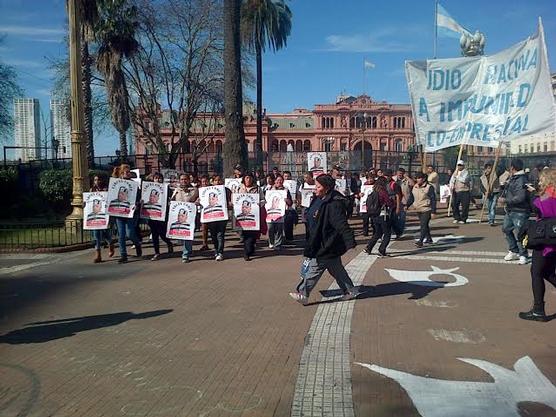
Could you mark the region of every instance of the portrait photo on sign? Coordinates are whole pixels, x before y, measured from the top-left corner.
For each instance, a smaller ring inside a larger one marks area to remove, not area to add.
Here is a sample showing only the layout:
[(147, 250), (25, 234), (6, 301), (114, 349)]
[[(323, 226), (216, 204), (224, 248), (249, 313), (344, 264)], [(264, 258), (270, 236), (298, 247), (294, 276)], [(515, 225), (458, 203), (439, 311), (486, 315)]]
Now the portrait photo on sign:
[(140, 216), (142, 218), (160, 221), (164, 221), (166, 217), (168, 183), (146, 182), (142, 182), (141, 199), (142, 202)]
[(288, 190), (268, 190), (265, 195), (266, 205), (265, 203), (266, 215), (266, 222), (283, 222), (286, 208), (286, 201)]
[(109, 216), (107, 212), (107, 192), (92, 192), (88, 193), (83, 193), (83, 199), (85, 204), (84, 209), (84, 224), (83, 228), (86, 230), (100, 230), (107, 229), (109, 221)]
[(260, 228), (259, 194), (240, 193), (242, 194), (235, 194), (232, 196), (234, 219), (234, 228), (238, 230), (248, 230), (255, 231), (260, 230)]
[(200, 194), (201, 214), (201, 223), (208, 223), (216, 221), (227, 220), (228, 216), (225, 185), (219, 185), (217, 186), (211, 186), (203, 187), (199, 190)]
[(135, 181), (116, 178), (110, 178), (108, 190), (108, 214), (112, 216), (119, 217), (132, 218), (134, 214), (136, 206), (136, 201), (138, 189), (138, 185)]
[(313, 173), (314, 176), (323, 173), (327, 172), (327, 156), (326, 152), (308, 152), (307, 154), (308, 170)]
[(242, 179), (240, 178), (225, 178), (225, 188), (228, 188), (233, 194), (238, 193), (241, 187), (242, 183)]
[(182, 240), (194, 240), (195, 225), (195, 221), (197, 209), (195, 203), (171, 201), (169, 206), (168, 213), (167, 231), (166, 235), (168, 238)]

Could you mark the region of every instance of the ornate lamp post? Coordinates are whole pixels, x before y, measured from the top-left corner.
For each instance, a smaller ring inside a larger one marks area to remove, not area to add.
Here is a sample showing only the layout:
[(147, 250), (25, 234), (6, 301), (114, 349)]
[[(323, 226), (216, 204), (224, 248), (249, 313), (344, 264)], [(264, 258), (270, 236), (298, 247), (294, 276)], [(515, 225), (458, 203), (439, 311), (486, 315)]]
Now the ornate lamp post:
[(83, 129), (84, 124), (83, 117), (83, 108), (81, 82), (82, 78), (81, 68), (80, 37), (80, 27), (81, 25), (77, 0), (68, 0), (67, 4), (69, 25), (69, 42), (71, 97), (71, 135), (72, 157), (73, 189), (72, 187), (72, 213), (67, 217), (66, 221), (74, 222), (83, 220), (83, 194), (85, 181), (88, 177), (88, 170), (87, 161), (85, 153)]

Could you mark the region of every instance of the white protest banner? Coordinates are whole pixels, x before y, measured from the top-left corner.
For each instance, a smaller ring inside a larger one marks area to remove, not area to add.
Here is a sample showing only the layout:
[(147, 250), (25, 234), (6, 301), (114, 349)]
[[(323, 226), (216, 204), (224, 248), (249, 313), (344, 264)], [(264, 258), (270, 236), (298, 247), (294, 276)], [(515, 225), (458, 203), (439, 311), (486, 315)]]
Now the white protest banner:
[(373, 190), (373, 185), (368, 185), (363, 184), (361, 187), (361, 194), (362, 194), (360, 198), (360, 205), (359, 209), (360, 213), (365, 213), (367, 212), (367, 208), (366, 203), (368, 197)]
[(286, 201), (288, 190), (268, 190), (265, 195), (266, 205), (265, 203), (266, 215), (266, 223), (275, 222), (283, 222), (286, 208)]
[(260, 197), (258, 193), (241, 193), (237, 194), (233, 194), (232, 196), (234, 219), (234, 226), (237, 230), (256, 231), (260, 230), (260, 220), (259, 203)]
[(335, 179), (335, 190), (339, 192), (343, 195), (346, 195), (347, 193), (347, 180), (345, 179)]
[(441, 185), (440, 188), (440, 203), (446, 203), (451, 194), (450, 186), (448, 185)]
[(309, 207), (314, 196), (314, 189), (310, 189), (302, 188), (301, 190), (300, 188), (301, 200), (301, 206), (307, 208)]
[(499, 141), (511, 141), (517, 138), (556, 131), (556, 112), (552, 90), (542, 25), (540, 21), (537, 34), (497, 54), (488, 56), (406, 62), (406, 75), (409, 88), (418, 144), (425, 145), (425, 151), (430, 152), (460, 144), (497, 147)]
[(239, 193), (242, 183), (242, 179), (240, 178), (225, 178), (225, 187), (229, 189), (232, 193)]
[(295, 209), (296, 207), (295, 200), (296, 202), (297, 188), (297, 181), (293, 180), (284, 180), (283, 182), (284, 186), (290, 193), (290, 195), (293, 201), (292, 208)]
[(132, 218), (136, 208), (136, 201), (138, 189), (138, 185), (135, 181), (111, 177), (109, 183), (107, 201), (109, 202), (107, 211), (109, 215), (117, 217)]
[(224, 220), (228, 220), (228, 215), (226, 193), (225, 185), (219, 185), (217, 186), (210, 186), (199, 188), (201, 209), (201, 223), (207, 223)]
[(85, 203), (84, 212), (84, 223), (83, 230), (102, 230), (108, 228), (109, 218), (107, 211), (107, 192), (90, 192), (88, 193), (83, 193), (83, 199)]
[(308, 152), (307, 154), (308, 170), (313, 173), (314, 177), (327, 172), (327, 156), (326, 152)]
[(169, 188), (173, 189), (177, 187), (179, 183), (180, 172), (174, 169), (161, 169), (160, 171), (164, 178), (164, 182), (169, 184)]
[(195, 203), (185, 202), (171, 201), (168, 212), (168, 216), (167, 231), (166, 235), (168, 238), (182, 240), (194, 240), (195, 225), (195, 221), (197, 209)]
[(160, 221), (164, 221), (166, 218), (168, 183), (146, 182), (146, 181), (142, 183), (141, 194), (141, 199), (142, 203), (141, 207), (140, 216), (142, 218)]

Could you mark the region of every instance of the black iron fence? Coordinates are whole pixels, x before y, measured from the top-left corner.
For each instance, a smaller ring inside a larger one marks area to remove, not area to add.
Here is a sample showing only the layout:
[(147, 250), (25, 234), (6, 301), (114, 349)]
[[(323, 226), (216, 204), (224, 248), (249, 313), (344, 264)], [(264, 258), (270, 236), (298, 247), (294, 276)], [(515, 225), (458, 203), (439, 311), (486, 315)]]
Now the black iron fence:
[(90, 232), (83, 229), (81, 221), (61, 221), (47, 224), (37, 222), (33, 223), (14, 223), (0, 224), (0, 249), (30, 249), (60, 247), (70, 246), (92, 242), (92, 236)]

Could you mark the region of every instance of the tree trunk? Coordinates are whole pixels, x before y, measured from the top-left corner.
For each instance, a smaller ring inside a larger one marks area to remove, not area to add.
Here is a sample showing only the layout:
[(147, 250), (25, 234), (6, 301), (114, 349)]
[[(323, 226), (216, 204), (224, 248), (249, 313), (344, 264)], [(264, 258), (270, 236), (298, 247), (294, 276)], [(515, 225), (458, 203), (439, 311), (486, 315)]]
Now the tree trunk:
[(262, 151), (263, 147), (262, 142), (262, 116), (263, 110), (262, 87), (262, 54), (261, 45), (257, 44), (256, 49), (256, 78), (257, 76), (256, 85), (257, 106), (256, 137), (256, 144), (255, 149), (257, 164), (257, 168), (262, 167)]
[(225, 141), (223, 149), (224, 157), (224, 175), (231, 175), (236, 164), (240, 164), (243, 168), (247, 168), (247, 152), (244, 134), (242, 107), (243, 100), (242, 95), (241, 62), (240, 19), (240, 12), (241, 0), (224, 0), (224, 98), (225, 120)]
[(119, 133), (120, 151), (120, 155), (121, 161), (123, 161), (127, 158), (128, 154), (127, 145), (127, 136), (126, 131), (120, 131)]
[(94, 168), (94, 153), (93, 130), (92, 98), (91, 85), (91, 71), (92, 59), (89, 53), (88, 47), (88, 43), (82, 39), (81, 48), (82, 84), (84, 112), (84, 129), (86, 148), (86, 153), (89, 167)]

